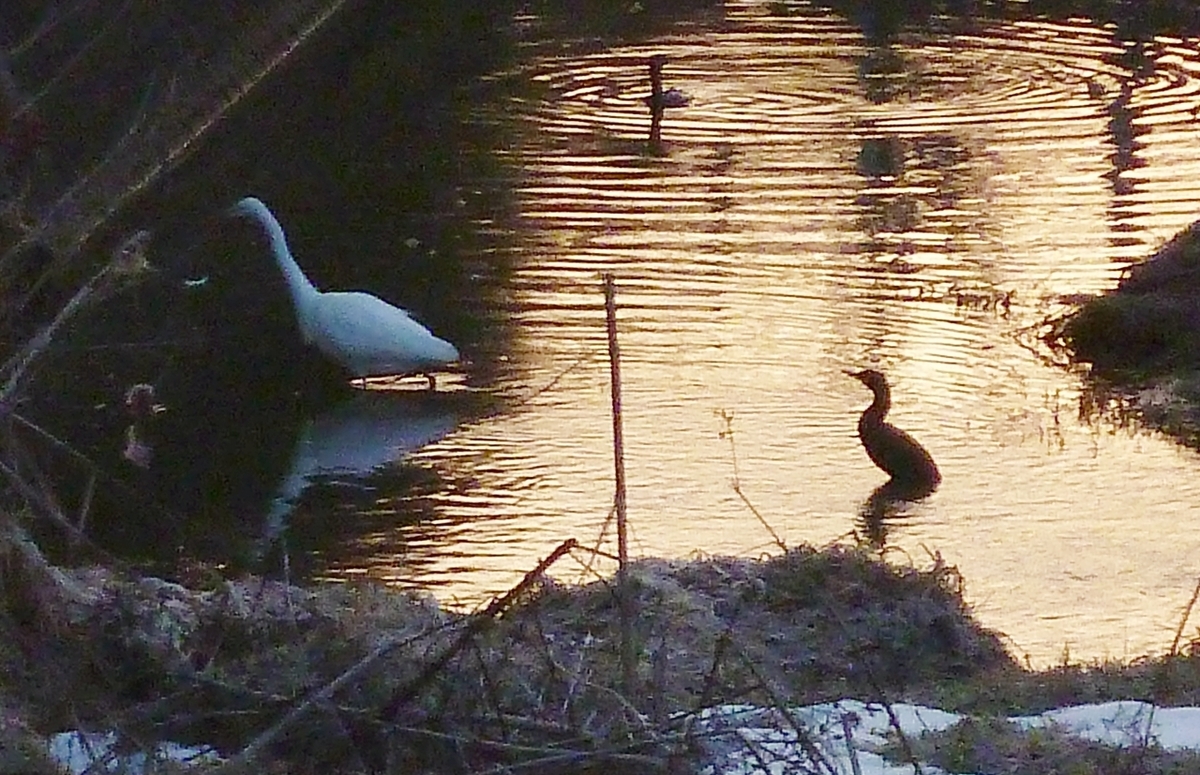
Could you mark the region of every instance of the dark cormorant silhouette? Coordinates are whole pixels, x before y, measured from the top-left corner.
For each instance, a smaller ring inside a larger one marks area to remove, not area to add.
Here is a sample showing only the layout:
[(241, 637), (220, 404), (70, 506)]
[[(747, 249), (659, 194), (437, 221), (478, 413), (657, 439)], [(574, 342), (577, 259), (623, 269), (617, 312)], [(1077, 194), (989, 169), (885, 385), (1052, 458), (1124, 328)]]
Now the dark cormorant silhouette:
[(661, 139), (661, 123), (663, 115), (665, 109), (684, 107), (689, 103), (686, 95), (678, 89), (672, 88), (664, 91), (662, 87), (662, 70), (668, 58), (662, 54), (655, 54), (649, 58), (649, 72), (651, 84), (651, 94), (643, 100), (651, 111), (652, 121), (650, 139), (652, 143), (659, 143)]
[(649, 66), (651, 86), (651, 95), (645, 99), (645, 103), (653, 111), (657, 109), (684, 107), (688, 105), (689, 99), (683, 92), (675, 88), (664, 90), (662, 86), (662, 70), (668, 60), (665, 54), (655, 54), (649, 58)]
[(892, 478), (887, 484), (894, 492), (885, 493), (884, 498), (890, 500), (906, 496), (914, 498), (930, 494), (941, 481), (940, 473), (930, 454), (910, 435), (884, 420), (891, 404), (890, 388), (885, 375), (873, 368), (856, 372), (846, 371), (848, 375), (858, 379), (872, 391), (874, 398), (872, 403), (862, 414), (858, 423), (858, 434), (870, 459)]

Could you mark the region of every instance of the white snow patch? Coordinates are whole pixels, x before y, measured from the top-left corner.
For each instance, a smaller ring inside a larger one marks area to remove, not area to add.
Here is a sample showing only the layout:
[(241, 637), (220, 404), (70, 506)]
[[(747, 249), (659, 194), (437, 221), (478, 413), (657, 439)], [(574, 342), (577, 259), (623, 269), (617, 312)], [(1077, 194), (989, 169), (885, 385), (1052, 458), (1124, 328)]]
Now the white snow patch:
[(1148, 703), (1135, 701), (1118, 701), (1106, 703), (1071, 707), (1048, 711), (1037, 716), (1015, 717), (1010, 720), (1027, 728), (1056, 726), (1086, 739), (1121, 747), (1125, 747), (1155, 743), (1167, 750), (1200, 749), (1200, 708), (1158, 708)]
[[(891, 716), (883, 705), (852, 700), (790, 709), (787, 717), (779, 710), (748, 705), (727, 705), (703, 710), (690, 718), (691, 731), (706, 763), (698, 771), (704, 775), (782, 775), (796, 772), (829, 775), (912, 775), (912, 766), (888, 763), (879, 754), (897, 724), (905, 736), (916, 737), (927, 731), (941, 731), (963, 720), (963, 715), (901, 702), (891, 706)], [(1142, 702), (1125, 701), (1060, 708), (1034, 716), (1013, 717), (1009, 720), (1025, 728), (1049, 727), (1115, 746), (1131, 746), (1154, 742), (1168, 750), (1200, 749), (1200, 708), (1157, 708)], [(923, 764), (922, 771), (936, 775), (940, 769)]]
[(190, 747), (172, 743), (160, 743), (153, 752), (149, 754), (123, 746), (116, 734), (72, 731), (53, 735), (49, 740), (48, 751), (50, 757), (74, 775), (85, 773), (121, 772), (135, 775), (148, 772), (154, 762), (172, 761), (195, 764), (203, 762), (213, 764), (221, 760), (211, 748)]

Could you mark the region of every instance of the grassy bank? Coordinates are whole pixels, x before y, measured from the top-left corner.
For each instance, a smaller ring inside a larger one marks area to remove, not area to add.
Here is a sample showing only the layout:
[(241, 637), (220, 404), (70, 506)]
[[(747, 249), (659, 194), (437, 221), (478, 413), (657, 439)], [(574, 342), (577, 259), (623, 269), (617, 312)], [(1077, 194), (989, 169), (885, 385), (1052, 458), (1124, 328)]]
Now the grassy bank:
[[(445, 612), (429, 599), (375, 585), (299, 588), (255, 578), (228, 580), (201, 574), (171, 582), (95, 567), (63, 571), (39, 564), (10, 544), (0, 625), (0, 709), (6, 722), (2, 749), (25, 752), (20, 768), (0, 772), (35, 772), (45, 733), (63, 729), (115, 731), (141, 751), (152, 752), (164, 740), (216, 747), (222, 757), (216, 771), (339, 772), (589, 771), (618, 765), (623, 771), (684, 771), (700, 759), (692, 719), (731, 702), (783, 709), (853, 696), (878, 703), (921, 702), (974, 715), (972, 723), (893, 755), (946, 759), (951, 748), (960, 762), (980, 761), (1002, 743), (1011, 758), (1035, 760), (1039, 749), (994, 719), (1075, 703), (1134, 698), (1168, 706), (1200, 701), (1200, 656), (1183, 636), (1167, 658), (1035, 671), (1022, 668), (1004, 650), (999, 636), (977, 625), (962, 597), (963, 581), (955, 569), (934, 561), (924, 568), (892, 565), (855, 546), (800, 547), (770, 559), (642, 560), (631, 565), (629, 590), (634, 618), (624, 637), (618, 590), (610, 579), (567, 588), (536, 571), (486, 610), (470, 615)], [(1097, 746), (1078, 744), (1075, 772), (1101, 772), (1083, 766), (1097, 758)], [(621, 663), (625, 637), (631, 639), (634, 669), (627, 675)], [(1170, 772), (1181, 758), (1172, 755), (1143, 773)]]

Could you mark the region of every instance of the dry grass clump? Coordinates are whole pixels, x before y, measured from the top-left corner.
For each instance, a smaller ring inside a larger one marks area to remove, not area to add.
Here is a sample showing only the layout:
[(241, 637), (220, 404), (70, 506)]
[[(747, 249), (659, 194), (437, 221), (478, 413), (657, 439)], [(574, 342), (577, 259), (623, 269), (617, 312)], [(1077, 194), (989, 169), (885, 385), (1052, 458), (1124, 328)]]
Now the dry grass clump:
[[(963, 601), (957, 571), (941, 564), (927, 570), (890, 566), (855, 548), (836, 546), (821, 550), (805, 546), (764, 561), (728, 558), (693, 561), (642, 560), (633, 564), (631, 575), (638, 614), (634, 633), (648, 669), (655, 664), (667, 680), (654, 682), (669, 704), (680, 708), (708, 700), (731, 700), (743, 697), (744, 679), (735, 678), (737, 661), (719, 653), (739, 651), (796, 696), (812, 702), (856, 692), (871, 694), (881, 689), (901, 690), (927, 679), (974, 674), (1012, 662), (997, 637), (972, 621)], [(618, 632), (615, 596), (607, 583), (576, 589), (551, 589), (513, 613), (511, 627), (552, 632), (572, 643), (598, 644), (609, 641)]]
[(818, 551), (807, 546), (765, 561), (724, 558), (696, 561), (642, 560), (628, 570), (636, 617), (633, 628), (637, 666), (633, 687), (621, 686), (618, 601), (614, 587), (606, 581), (570, 588), (547, 584), (511, 611), (473, 649), (477, 656), (446, 681), (438, 709), (445, 717), (491, 719), (491, 733), (509, 735), (505, 744), (538, 745), (527, 736), (529, 728), (552, 729), (590, 750), (656, 757), (667, 756), (681, 744), (681, 715), (723, 702), (749, 699), (764, 705), (802, 704), (856, 693), (878, 699), (922, 681), (966, 675), (1011, 662), (996, 637), (970, 621), (961, 598), (957, 573), (941, 565), (925, 571), (889, 566), (856, 549), (838, 546)]
[(1200, 299), (1195, 278), (1200, 277), (1200, 221), (1175, 236), (1144, 262), (1130, 267), (1114, 291), (1087, 301), (1077, 310), (1049, 324), (1046, 338), (1051, 344), (1068, 347), (1077, 359), (1089, 362), (1102, 373), (1141, 377), (1182, 369), (1195, 368), (1200, 364), (1200, 341), (1195, 334), (1200, 320)]
[(1200, 322), (1200, 284), (1200, 220), (1175, 236), (1145, 261), (1130, 267), (1115, 290), (1087, 300), (1077, 309), (1046, 322), (1043, 338), (1051, 347), (1067, 352), (1071, 359), (1091, 364), (1092, 380), (1081, 404), (1081, 414), (1102, 416), (1123, 427), (1133, 421), (1161, 430), (1193, 446), (1200, 446)]
[(1011, 666), (1004, 666), (961, 680), (945, 681), (917, 688), (907, 694), (910, 700), (958, 712), (993, 715), (1033, 714), (1054, 708), (1076, 704), (1099, 703), (1117, 700), (1138, 700), (1161, 706), (1183, 706), (1200, 705), (1200, 645), (1193, 641), (1178, 653), (1157, 658), (1142, 658), (1131, 662), (1107, 661), (1088, 664), (1067, 664), (1040, 671), (1030, 671)]
[(162, 739), (216, 745), (240, 764), (271, 759), (292, 772), (334, 767), (341, 771), (472, 770), (514, 763), (541, 772), (619, 765), (632, 771), (659, 769), (691, 750), (683, 714), (739, 697), (778, 707), (861, 691), (876, 700), (919, 681), (971, 673), (1008, 661), (995, 637), (970, 622), (957, 591), (957, 574), (941, 565), (927, 571), (892, 568), (853, 548), (798, 549), (771, 560), (641, 561), (630, 568), (636, 669), (632, 687), (622, 680), (616, 591), (610, 580), (566, 588), (532, 574), (517, 594), (477, 616), (447, 615), (427, 600), (384, 588), (339, 586), (303, 590), (259, 579), (218, 582), (203, 590), (95, 569), (68, 574), (72, 582), (92, 592), (57, 606), (59, 614), (32, 627), (16, 619), (15, 596), (9, 596), (0, 623), (4, 673), (0, 693), (42, 732), (64, 728), (115, 729), (143, 742)]
[[(1025, 729), (1004, 719), (967, 719), (943, 731), (929, 733), (907, 741), (920, 760), (939, 767), (948, 772), (985, 772), (994, 775), (1044, 775), (1048, 773), (1068, 773), (1072, 775), (1181, 775), (1200, 771), (1200, 754), (1192, 752), (1168, 752), (1156, 744), (1147, 742), (1133, 746), (1114, 746), (1086, 740), (1053, 727)], [(898, 747), (893, 753), (900, 755)]]
[[(193, 590), (154, 578), (129, 578), (97, 567), (65, 574), (90, 593), (77, 598), (43, 583), (36, 600), (53, 615), (28, 618), (28, 583), (18, 589), (6, 582), (0, 624), (1, 697), (16, 717), (44, 733), (62, 729), (114, 730), (141, 740), (173, 739), (236, 747), (314, 688), (337, 677), (383, 640), (415, 636), (413, 644), (435, 645), (446, 616), (432, 603), (398, 591), (377, 592), (334, 587), (308, 591), (257, 578), (224, 582), (208, 590)], [(410, 658), (385, 665), (390, 680), (402, 681), (420, 669), (428, 654), (416, 645), (403, 653)]]

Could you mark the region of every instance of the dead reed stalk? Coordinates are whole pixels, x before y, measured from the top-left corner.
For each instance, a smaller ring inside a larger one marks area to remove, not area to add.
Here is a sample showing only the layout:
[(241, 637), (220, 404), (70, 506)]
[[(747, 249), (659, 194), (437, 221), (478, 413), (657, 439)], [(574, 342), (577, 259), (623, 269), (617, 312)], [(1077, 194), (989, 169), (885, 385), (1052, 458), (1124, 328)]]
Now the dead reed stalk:
[(605, 273), (603, 287), (605, 299), (606, 322), (610, 368), (614, 458), (615, 503), (618, 545), (618, 565), (617, 580), (621, 627), (621, 664), (623, 689), (628, 693), (632, 690), (635, 672), (635, 658), (632, 633), (632, 621), (634, 614), (627, 576), (628, 554), (627, 543), (626, 482), (625, 478), (621, 389), (620, 360), (616, 321), (615, 282), (613, 273)]

